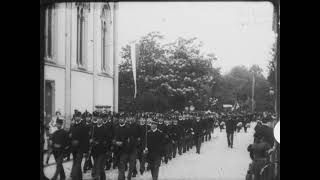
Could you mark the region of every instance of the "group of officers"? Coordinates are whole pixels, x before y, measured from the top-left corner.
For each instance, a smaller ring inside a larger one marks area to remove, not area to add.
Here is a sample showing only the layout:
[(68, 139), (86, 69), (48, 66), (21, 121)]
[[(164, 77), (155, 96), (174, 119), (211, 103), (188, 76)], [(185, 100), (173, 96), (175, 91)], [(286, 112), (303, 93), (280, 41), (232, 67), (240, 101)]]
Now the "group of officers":
[[(137, 159), (140, 165), (140, 174), (150, 170), (153, 180), (157, 180), (160, 166), (162, 162), (166, 163), (176, 157), (177, 154), (181, 155), (196, 146), (196, 153), (200, 154), (201, 143), (205, 141), (211, 140), (211, 135), (219, 123), (216, 115), (203, 112), (188, 112), (150, 113), (115, 113), (104, 111), (94, 111), (92, 114), (87, 111), (82, 113), (75, 110), (69, 131), (62, 129), (64, 120), (58, 117), (56, 121), (57, 130), (52, 134), (51, 133), (49, 142), (50, 150), (54, 156), (57, 168), (52, 179), (56, 180), (59, 175), (62, 180), (66, 178), (65, 172), (62, 164), (65, 158), (69, 158), (71, 153), (73, 158), (73, 163), (71, 171), (71, 175), (72, 180), (82, 180), (82, 173), (92, 169), (91, 174), (94, 180), (106, 180), (105, 170), (118, 168), (118, 180), (123, 180), (126, 178), (125, 173), (128, 169), (127, 179), (129, 180), (138, 174)], [(82, 166), (83, 159), (85, 159), (84, 165)], [(148, 164), (146, 169), (145, 164)]]

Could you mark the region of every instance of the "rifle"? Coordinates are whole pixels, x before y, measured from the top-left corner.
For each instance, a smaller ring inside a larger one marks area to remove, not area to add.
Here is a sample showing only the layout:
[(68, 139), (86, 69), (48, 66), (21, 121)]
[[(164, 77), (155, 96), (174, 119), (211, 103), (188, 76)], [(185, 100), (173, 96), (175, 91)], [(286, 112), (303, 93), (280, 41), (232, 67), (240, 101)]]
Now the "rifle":
[[(90, 143), (90, 145), (87, 156), (85, 162), (88, 162), (90, 158), (92, 153), (93, 143)], [(94, 128), (95, 124), (94, 126), (93, 124), (92, 131), (90, 139), (92, 139), (94, 134)]]

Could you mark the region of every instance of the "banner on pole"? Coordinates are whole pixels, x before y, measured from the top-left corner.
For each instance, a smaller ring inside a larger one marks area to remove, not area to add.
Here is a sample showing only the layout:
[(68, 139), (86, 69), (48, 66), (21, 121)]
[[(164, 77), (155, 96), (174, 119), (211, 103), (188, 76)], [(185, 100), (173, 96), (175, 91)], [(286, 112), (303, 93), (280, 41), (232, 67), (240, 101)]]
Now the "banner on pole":
[(134, 44), (131, 45), (131, 55), (132, 65), (132, 69), (134, 81), (134, 98), (136, 98), (137, 90), (136, 76), (137, 62), (138, 58), (139, 60), (139, 45), (134, 43)]

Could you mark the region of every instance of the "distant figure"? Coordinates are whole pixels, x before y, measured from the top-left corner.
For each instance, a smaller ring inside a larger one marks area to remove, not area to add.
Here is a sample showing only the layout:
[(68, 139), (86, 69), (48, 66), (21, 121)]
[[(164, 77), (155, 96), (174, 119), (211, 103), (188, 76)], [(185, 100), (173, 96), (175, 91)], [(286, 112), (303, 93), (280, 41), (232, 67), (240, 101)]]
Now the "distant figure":
[(230, 117), (229, 116), (226, 122), (226, 130), (228, 143), (228, 147), (233, 148), (233, 140), (235, 128), (235, 125), (234, 120), (230, 119), (232, 118)]

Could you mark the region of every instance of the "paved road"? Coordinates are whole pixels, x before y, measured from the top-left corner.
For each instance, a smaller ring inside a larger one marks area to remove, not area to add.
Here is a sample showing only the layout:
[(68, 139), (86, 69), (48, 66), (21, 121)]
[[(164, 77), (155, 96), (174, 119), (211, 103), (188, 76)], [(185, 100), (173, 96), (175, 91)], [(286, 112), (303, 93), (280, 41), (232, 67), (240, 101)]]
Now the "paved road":
[[(228, 148), (227, 143), (226, 135), (225, 131), (221, 132), (216, 128), (211, 141), (202, 143), (201, 154), (195, 154), (195, 147), (188, 152), (180, 156), (179, 155), (167, 164), (161, 165), (159, 173), (159, 180), (244, 180), (250, 160), (249, 154), (247, 150), (248, 145), (253, 142), (253, 126), (251, 126), (245, 134), (243, 130), (239, 133), (235, 133), (234, 142), (234, 149)], [(111, 170), (106, 172), (107, 178), (109, 180), (116, 180), (118, 174), (117, 170)], [(139, 173), (133, 180), (151, 180), (151, 175), (150, 171), (141, 176)], [(50, 179), (53, 175), (56, 166), (49, 166), (44, 169), (44, 172)], [(72, 162), (66, 162), (64, 165), (67, 177), (69, 176)], [(84, 175), (84, 179), (91, 179), (90, 172)]]

